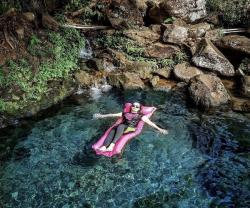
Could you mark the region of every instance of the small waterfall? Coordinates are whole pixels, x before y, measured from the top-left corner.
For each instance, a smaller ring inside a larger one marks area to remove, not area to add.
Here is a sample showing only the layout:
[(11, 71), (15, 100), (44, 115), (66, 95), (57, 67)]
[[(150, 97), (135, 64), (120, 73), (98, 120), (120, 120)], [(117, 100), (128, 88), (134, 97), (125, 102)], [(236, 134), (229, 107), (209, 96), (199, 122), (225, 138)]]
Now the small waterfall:
[(79, 58), (80, 57), (82, 59), (87, 59), (87, 60), (92, 58), (93, 54), (93, 51), (90, 44), (88, 40), (86, 40), (86, 42), (85, 47), (80, 50)]
[(99, 83), (95, 82), (94, 87), (93, 85), (90, 89), (90, 92), (89, 92), (91, 96), (93, 99), (94, 100), (98, 100), (102, 95), (102, 94), (107, 92), (112, 89), (112, 86), (107, 83), (106, 77), (103, 77), (102, 81), (100, 82), (102, 83)]

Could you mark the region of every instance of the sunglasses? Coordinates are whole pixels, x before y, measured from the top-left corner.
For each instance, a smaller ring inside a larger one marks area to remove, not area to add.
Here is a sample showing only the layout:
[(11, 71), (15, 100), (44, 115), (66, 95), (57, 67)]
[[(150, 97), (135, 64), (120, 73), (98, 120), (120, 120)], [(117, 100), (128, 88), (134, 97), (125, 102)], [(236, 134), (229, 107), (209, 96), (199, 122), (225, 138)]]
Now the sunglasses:
[(134, 104), (131, 106), (135, 108), (140, 108), (140, 105)]

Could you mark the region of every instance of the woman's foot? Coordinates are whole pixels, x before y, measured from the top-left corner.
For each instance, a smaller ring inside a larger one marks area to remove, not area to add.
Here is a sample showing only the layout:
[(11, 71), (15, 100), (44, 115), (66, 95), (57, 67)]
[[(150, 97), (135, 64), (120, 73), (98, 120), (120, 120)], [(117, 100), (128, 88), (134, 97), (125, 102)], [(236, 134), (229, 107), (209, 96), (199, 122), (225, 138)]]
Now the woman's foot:
[(103, 146), (97, 149), (101, 150), (99, 151), (106, 151), (107, 150), (106, 146)]
[(115, 145), (114, 143), (111, 143), (107, 149), (105, 150), (109, 151), (112, 151)]

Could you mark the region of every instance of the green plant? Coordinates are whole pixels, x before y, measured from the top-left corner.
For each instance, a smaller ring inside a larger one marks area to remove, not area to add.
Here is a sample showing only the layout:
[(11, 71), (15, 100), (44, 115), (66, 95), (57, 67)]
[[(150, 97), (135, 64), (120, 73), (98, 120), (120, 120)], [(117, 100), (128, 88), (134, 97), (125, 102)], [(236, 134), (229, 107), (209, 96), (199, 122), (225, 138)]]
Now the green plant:
[(223, 22), (227, 25), (232, 26), (245, 25), (249, 25), (250, 21), (248, 7), (249, 4), (250, 6), (250, 0), (207, 0), (207, 9), (213, 12), (217, 12), (218, 13), (222, 16)]
[(135, 58), (142, 56), (142, 55), (144, 51), (145, 50), (143, 46), (142, 46), (136, 42), (124, 36), (122, 33), (118, 32), (111, 36), (111, 35), (104, 36), (102, 35), (97, 38), (96, 42), (102, 46), (107, 48), (111, 48), (119, 50), (125, 52), (126, 54)]
[(59, 32), (52, 32), (48, 31), (46, 35), (48, 38), (39, 38), (34, 35), (30, 38), (28, 51), (32, 54), (41, 54), (41, 50), (45, 54), (40, 61), (38, 68), (35, 73), (32, 70), (32, 63), (25, 59), (15, 60), (16, 61), (10, 60), (5, 64), (8, 70), (8, 74), (3, 73), (2, 66), (0, 69), (0, 87), (3, 86), (10, 88), (14, 85), (20, 89), (23, 93), (19, 100), (12, 102), (1, 100), (0, 103), (0, 110), (11, 114), (18, 110), (22, 109), (32, 102), (37, 102), (41, 100), (43, 96), (48, 93), (48, 81), (54, 81), (67, 79), (70, 73), (77, 68), (77, 62), (80, 49), (85, 45), (85, 40), (76, 29), (64, 29)]
[(165, 24), (169, 24), (173, 23), (176, 18), (174, 17), (169, 17), (165, 19), (164, 22)]
[(68, 11), (73, 11), (78, 9), (82, 7), (87, 5), (87, 3), (91, 0), (69, 0), (69, 3), (65, 6), (65, 10)]

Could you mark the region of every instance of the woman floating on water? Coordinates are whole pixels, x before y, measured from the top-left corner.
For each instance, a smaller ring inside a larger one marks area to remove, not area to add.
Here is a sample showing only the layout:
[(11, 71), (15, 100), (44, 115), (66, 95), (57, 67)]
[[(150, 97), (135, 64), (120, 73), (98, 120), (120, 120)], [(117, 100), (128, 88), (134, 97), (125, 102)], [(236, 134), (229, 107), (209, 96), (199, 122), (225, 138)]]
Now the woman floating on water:
[[(102, 141), (97, 141), (99, 142), (92, 146), (96, 151), (100, 152), (108, 152), (113, 151), (114, 148), (118, 140), (124, 136), (126, 141), (126, 135), (130, 134), (131, 135), (127, 140), (131, 139), (133, 137), (137, 135), (141, 132), (143, 125), (144, 122), (160, 131), (163, 134), (168, 134), (168, 131), (159, 127), (148, 118), (153, 114), (153, 112), (157, 109), (153, 107), (149, 107), (141, 106), (141, 104), (137, 102), (132, 103), (134, 104), (128, 103), (125, 106), (125, 107), (124, 111), (119, 113), (113, 114), (94, 114), (92, 117), (97, 118), (118, 117), (123, 120), (118, 120), (118, 124), (112, 127), (106, 132), (106, 136), (104, 135), (105, 139), (103, 143), (103, 136), (100, 140), (102, 140)], [(116, 154), (118, 153), (115, 153), (106, 155), (107, 156), (113, 156), (111, 155)], [(123, 147), (127, 141), (122, 144), (122, 145), (122, 147)], [(143, 121), (140, 126), (140, 121)], [(133, 136), (134, 131), (135, 133)], [(137, 130), (138, 133), (136, 133)]]

